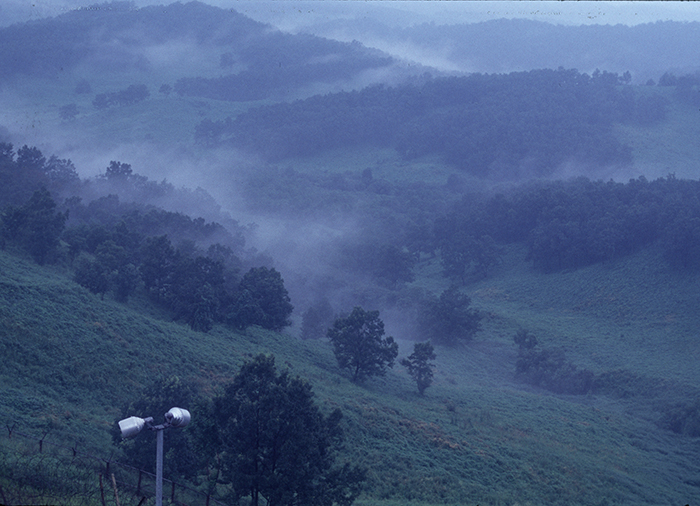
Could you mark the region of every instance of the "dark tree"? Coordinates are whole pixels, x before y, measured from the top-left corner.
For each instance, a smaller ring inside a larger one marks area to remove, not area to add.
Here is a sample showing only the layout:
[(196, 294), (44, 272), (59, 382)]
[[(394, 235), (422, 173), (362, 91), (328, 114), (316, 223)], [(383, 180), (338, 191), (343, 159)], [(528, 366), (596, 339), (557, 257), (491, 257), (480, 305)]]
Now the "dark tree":
[(140, 272), (146, 288), (152, 296), (157, 299), (162, 299), (166, 297), (171, 289), (172, 277), (177, 259), (175, 250), (167, 236), (163, 235), (164, 236), (154, 237), (147, 239), (142, 249), (142, 261), (139, 267)]
[(109, 289), (109, 271), (97, 260), (88, 256), (80, 256), (77, 261), (77, 265), (75, 269), (74, 278), (75, 282), (86, 288), (91, 292), (95, 294), (100, 294), (103, 299), (105, 294)]
[(492, 267), (499, 264), (501, 260), (501, 254), (502, 250), (490, 235), (484, 235), (474, 241), (473, 258), (474, 268), (477, 273), (484, 277), (488, 277), (488, 270)]
[(45, 173), (52, 185), (55, 185), (60, 187), (80, 183), (80, 178), (74, 165), (70, 159), (60, 159), (53, 154), (49, 159), (44, 168)]
[(273, 268), (260, 267), (250, 269), (242, 278), (239, 287), (241, 293), (231, 312), (234, 316), (231, 322), (239, 328), (244, 328), (250, 325), (258, 325), (267, 329), (278, 331), (291, 324), (289, 317), (294, 310), (280, 273)]
[(17, 163), (20, 169), (31, 174), (37, 174), (43, 172), (44, 166), (46, 162), (46, 159), (38, 148), (25, 145), (17, 151)]
[(224, 271), (223, 264), (207, 257), (198, 256), (193, 259), (179, 254), (172, 276), (172, 284), (167, 300), (170, 306), (175, 312), (175, 317), (185, 320), (193, 330), (208, 332), (212, 328), (221, 302), (224, 297)]
[(127, 180), (134, 173), (130, 164), (123, 163), (116, 161), (110, 161), (110, 164), (107, 168), (105, 174), (105, 178), (109, 180)]
[(327, 332), (327, 336), (333, 344), (336, 358), (341, 369), (350, 369), (353, 381), (361, 381), (368, 377), (385, 374), (387, 367), (393, 367), (394, 361), (398, 354), (398, 345), (391, 336), (384, 338), (384, 323), (379, 317), (379, 311), (366, 311), (360, 307), (355, 307), (349, 316), (336, 319), (333, 325)]
[(444, 276), (462, 284), (466, 284), (468, 274), (472, 263), (474, 247), (474, 238), (463, 230), (459, 230), (453, 231), (451, 229), (447, 239), (443, 239), (441, 246), (441, 261)]
[(535, 336), (528, 331), (524, 329), (520, 329), (514, 336), (514, 340), (515, 344), (519, 346), (519, 350), (521, 353), (534, 348), (537, 344), (537, 340)]
[(234, 299), (230, 307), (226, 318), (226, 322), (239, 330), (243, 331), (249, 326), (264, 321), (265, 315), (262, 309), (252, 295), (248, 290), (239, 290)]
[(231, 485), (236, 500), (248, 496), (252, 506), (257, 506), (262, 503), (270, 506), (317, 505), (330, 506), (334, 504), (350, 505), (358, 495), (364, 476), (364, 471), (348, 466), (334, 469), (335, 451), (342, 442), (342, 434), (339, 424), (343, 414), (337, 408), (328, 416), (324, 416), (314, 402), (311, 385), (298, 377), (291, 377), (287, 372), (277, 373), (273, 356), (258, 355), (254, 360), (244, 364), (222, 396), (213, 401), (213, 417), (220, 446), (218, 450), (223, 480)]
[(413, 353), (407, 358), (401, 359), (401, 365), (407, 368), (410, 376), (416, 381), (419, 394), (423, 395), (426, 388), (431, 385), (434, 373), (433, 370), (435, 366), (430, 361), (436, 358), (433, 347), (429, 341), (422, 343), (415, 343)]
[(566, 359), (564, 351), (560, 349), (540, 349), (533, 348), (520, 351), (516, 363), (516, 376), (521, 379), (533, 385), (538, 386), (557, 393), (580, 395), (585, 394), (590, 391), (593, 386), (594, 376), (592, 372), (586, 369), (579, 370), (575, 365)]
[(2, 234), (4, 238), (17, 240), (24, 249), (31, 254), (35, 261), (41, 265), (54, 256), (59, 245), (59, 239), (65, 226), (67, 214), (56, 212), (56, 205), (49, 191), (43, 187), (36, 191), (28, 202), (20, 208), (11, 208), (6, 211), (3, 220)]
[(128, 263), (120, 266), (118, 270), (112, 273), (110, 280), (114, 293), (115, 299), (120, 302), (127, 302), (129, 296), (134, 293), (138, 285), (140, 278), (137, 267), (133, 263)]
[(454, 285), (442, 292), (439, 298), (433, 298), (428, 301), (419, 317), (419, 323), (420, 329), (430, 340), (448, 345), (455, 345), (461, 342), (469, 342), (481, 328), (480, 323), (482, 316), (477, 310), (470, 308), (471, 300), (468, 296), (460, 292), (458, 288)]
[(390, 288), (395, 288), (401, 283), (414, 281), (415, 277), (413, 273), (413, 268), (415, 264), (415, 257), (407, 251), (404, 251), (394, 245), (383, 245), (375, 253), (373, 273), (375, 277), (388, 283)]

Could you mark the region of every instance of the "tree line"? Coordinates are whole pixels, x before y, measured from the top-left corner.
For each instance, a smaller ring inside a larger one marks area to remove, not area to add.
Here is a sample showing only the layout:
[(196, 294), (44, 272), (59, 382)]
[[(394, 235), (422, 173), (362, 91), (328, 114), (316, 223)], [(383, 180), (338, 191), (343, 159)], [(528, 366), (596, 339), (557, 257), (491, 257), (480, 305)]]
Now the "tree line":
[(463, 279), (465, 269), (478, 270), (480, 260), (473, 244), (486, 236), (498, 244), (525, 243), (528, 249), (528, 258), (536, 269), (547, 272), (580, 267), (623, 257), (658, 242), (669, 265), (679, 269), (694, 269), (700, 267), (700, 227), (699, 181), (678, 179), (672, 174), (651, 182), (642, 176), (626, 183), (594, 181), (585, 178), (523, 186), (507, 195), (500, 193), (477, 204), (466, 198), (436, 222), (433, 246), (441, 251), (445, 274), (458, 280)]
[[(116, 195), (109, 195), (84, 204), (79, 196), (71, 196), (59, 207), (47, 186), (59, 193), (84, 190), (73, 165), (68, 160), (45, 159), (38, 149), (25, 146), (15, 153), (11, 145), (3, 143), (0, 169), (5, 183), (1, 191), (0, 246), (20, 248), (30, 254), (38, 264), (62, 262), (73, 269), (75, 281), (101, 297), (110, 292), (118, 300), (123, 302), (140, 289), (156, 303), (168, 309), (175, 319), (186, 323), (196, 330), (208, 332), (214, 323), (221, 322), (241, 330), (254, 324), (277, 331), (291, 324), (289, 318), (293, 309), (281, 275), (276, 269), (263, 266), (251, 267), (241, 275), (244, 263), (240, 258), (244, 241), (241, 230), (235, 228), (230, 232), (220, 224), (141, 204), (122, 204)], [(130, 165), (112, 161), (102, 177), (105, 182), (121, 188), (150, 188), (147, 179), (133, 173)], [(175, 246), (169, 237), (177, 237), (181, 242)], [(164, 191), (156, 184), (154, 190)], [(17, 204), (29, 194), (25, 202)]]
[(537, 70), (499, 75), (474, 74), (461, 77), (433, 78), (427, 74), (413, 83), (393, 87), (371, 86), (359, 91), (333, 93), (296, 101), (252, 108), (236, 117), (218, 121), (204, 120), (195, 128), (195, 139), (209, 144), (228, 143), (264, 156), (272, 161), (290, 157), (312, 155), (329, 149), (361, 145), (371, 145), (393, 148), (406, 159), (435, 154), (439, 155), (449, 164), (471, 174), (509, 179), (535, 175), (549, 175), (562, 163), (574, 159), (581, 164), (631, 164), (631, 149), (617, 141), (612, 131), (612, 124), (621, 122), (654, 123), (665, 118), (665, 99), (656, 96), (636, 95), (625, 83), (629, 82), (628, 75), (597, 71), (591, 75), (561, 68), (557, 70)]

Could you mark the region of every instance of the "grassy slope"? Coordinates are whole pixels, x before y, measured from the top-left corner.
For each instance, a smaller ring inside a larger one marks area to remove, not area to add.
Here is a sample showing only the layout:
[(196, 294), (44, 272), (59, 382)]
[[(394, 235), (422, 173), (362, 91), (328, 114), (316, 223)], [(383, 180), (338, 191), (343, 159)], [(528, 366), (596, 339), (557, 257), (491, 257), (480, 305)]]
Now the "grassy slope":
[(633, 177), (643, 174), (649, 179), (664, 177), (673, 172), (679, 178), (697, 179), (700, 175), (700, 145), (697, 140), (700, 135), (700, 125), (697, 108), (685, 103), (679, 102), (674, 95), (674, 88), (656, 87), (649, 89), (645, 86), (637, 89), (643, 93), (660, 93), (670, 101), (666, 120), (658, 125), (643, 127), (626, 125), (617, 127), (616, 132), (622, 142), (632, 146), (637, 174), (629, 174)]
[[(204, 335), (140, 311), (136, 300), (127, 307), (95, 297), (71, 282), (63, 273), (44, 269), (0, 251), (0, 382), (3, 386), (0, 404), (8, 419), (40, 433), (51, 426), (51, 435), (76, 434), (87, 446), (108, 452), (109, 430), (123, 403), (137, 396), (139, 387), (155, 375), (176, 372), (210, 391), (232, 374), (248, 353), (274, 352), (280, 364), (310, 380), (322, 405), (344, 409), (348, 431), (347, 457), (369, 466), (371, 494), (361, 504), (405, 504), (409, 498), (428, 503), (492, 504), (518, 502), (538, 504), (687, 504), (700, 499), (697, 483), (699, 455), (696, 442), (656, 428), (655, 422), (669, 402), (689, 399), (698, 383), (697, 276), (680, 276), (665, 269), (656, 252), (650, 250), (624, 261), (551, 275), (534, 274), (523, 262), (524, 251), (514, 248), (508, 251), (509, 261), (486, 280), (467, 287), (475, 306), (489, 313), (482, 334), (466, 349), (455, 351), (439, 349), (436, 382), (421, 399), (400, 366), (386, 376), (357, 387), (338, 372), (326, 342), (299, 342), (285, 336), (254, 330), (244, 337), (219, 327)], [(190, 143), (193, 126), (204, 117), (218, 119), (234, 113), (239, 105), (159, 97), (156, 80), (148, 83), (153, 98), (143, 104), (95, 112), (88, 97), (69, 94), (76, 83), (36, 82), (26, 90), (34, 128), (63, 129), (66, 138), (81, 138), (90, 147), (143, 140), (149, 133), (154, 145)], [(621, 368), (650, 379), (670, 397), (616, 399), (603, 396), (565, 397), (527, 388), (512, 380), (515, 357), (512, 335), (521, 326), (533, 331), (545, 346), (563, 346), (572, 362), (597, 372)], [(637, 167), (651, 178), (675, 171), (678, 177), (697, 177), (697, 120), (675, 103), (665, 124), (647, 128), (620, 127), (617, 132), (633, 146)], [(375, 177), (398, 181), (445, 182), (451, 172), (432, 159), (403, 164), (392, 151), (347, 150), (308, 160), (289, 161), (298, 171), (360, 171), (370, 166)], [(435, 261), (421, 264), (417, 283), (437, 291), (445, 285)], [(57, 108), (76, 100), (82, 112), (76, 122), (61, 124)], [(127, 75), (122, 83), (93, 84), (93, 93), (113, 91), (144, 80)], [(402, 343), (401, 355), (410, 354), (411, 343)]]
[[(523, 251), (512, 249), (510, 267), (499, 269), (491, 278), (469, 287), (475, 305), (488, 313), (483, 332), (471, 346), (455, 351), (438, 348), (436, 382), (421, 399), (401, 366), (361, 387), (338, 372), (327, 342), (299, 342), (287, 336), (253, 330), (245, 337), (219, 327), (204, 335), (138, 311), (138, 300), (127, 307), (93, 296), (59, 273), (0, 252), (0, 306), (2, 410), (23, 427), (32, 426), (39, 432), (50, 426), (52, 435), (79, 434), (83, 444), (107, 451), (109, 428), (119, 415), (117, 407), (138, 395), (139, 386), (155, 375), (174, 372), (210, 391), (232, 374), (246, 356), (262, 351), (276, 354), (278, 364), (310, 380), (324, 410), (338, 405), (345, 414), (347, 433), (346, 456), (369, 467), (371, 494), (359, 504), (401, 504), (411, 498), (434, 504), (496, 504), (500, 503), (593, 504), (617, 500), (626, 504), (688, 503), (700, 498), (700, 489), (687, 483), (697, 479), (699, 458), (697, 444), (655, 427), (657, 399), (555, 396), (512, 381), (515, 352), (511, 336), (520, 325), (533, 330), (545, 345), (563, 345), (572, 361), (598, 371), (621, 367), (662, 382), (673, 382), (678, 396), (697, 381), (696, 315), (690, 311), (699, 295), (695, 278), (671, 279), (650, 251), (610, 265), (555, 275), (533, 274), (521, 260)], [(402, 343), (401, 355), (410, 353), (410, 343)], [(435, 272), (431, 263), (421, 265), (425, 273)]]

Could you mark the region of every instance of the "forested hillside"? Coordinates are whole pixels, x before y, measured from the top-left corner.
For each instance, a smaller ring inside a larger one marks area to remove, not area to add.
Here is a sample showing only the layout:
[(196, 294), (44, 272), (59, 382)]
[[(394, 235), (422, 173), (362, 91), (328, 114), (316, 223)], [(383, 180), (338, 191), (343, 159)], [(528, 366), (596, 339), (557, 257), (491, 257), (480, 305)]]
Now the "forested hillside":
[(631, 151), (614, 138), (611, 126), (616, 123), (655, 124), (665, 119), (666, 100), (660, 96), (635, 95), (631, 88), (618, 88), (630, 78), (605, 72), (591, 76), (572, 70), (550, 71), (430, 79), (418, 86), (408, 85), (394, 88), (372, 87), (359, 91), (313, 97), (305, 100), (252, 109), (232, 119), (217, 122), (203, 121), (196, 129), (197, 138), (209, 144), (217, 144), (225, 141), (273, 160), (312, 155), (334, 148), (363, 145), (394, 148), (405, 160), (438, 153), (446, 162), (470, 174), (501, 179), (549, 176), (563, 163), (574, 160), (583, 165), (609, 165), (632, 164)]
[[(183, 51), (185, 58), (195, 58), (194, 52), (204, 55), (205, 61), (193, 67), (200, 72), (209, 64), (209, 72), (218, 71), (226, 76), (208, 79), (184, 76), (174, 83), (175, 90), (182, 94), (243, 101), (264, 99), (271, 95), (283, 96), (301, 87), (322, 82), (330, 83), (350, 79), (363, 70), (389, 66), (393, 63), (392, 58), (379, 56), (358, 44), (346, 44), (311, 36), (291, 36), (254, 21), (231, 9), (226, 11), (197, 2), (171, 4), (165, 8), (154, 7), (138, 8), (130, 2), (114, 2), (76, 10), (53, 19), (41, 20), (25, 25), (16, 25), (0, 30), (0, 64), (5, 69), (0, 79), (7, 82), (18, 76), (53, 77), (63, 72), (79, 70), (88, 73), (107, 69), (111, 72), (151, 71), (168, 63), (168, 55), (164, 61), (161, 51)], [(172, 47), (176, 41), (180, 41), (181, 47)], [(135, 32), (133, 27), (143, 27)]]

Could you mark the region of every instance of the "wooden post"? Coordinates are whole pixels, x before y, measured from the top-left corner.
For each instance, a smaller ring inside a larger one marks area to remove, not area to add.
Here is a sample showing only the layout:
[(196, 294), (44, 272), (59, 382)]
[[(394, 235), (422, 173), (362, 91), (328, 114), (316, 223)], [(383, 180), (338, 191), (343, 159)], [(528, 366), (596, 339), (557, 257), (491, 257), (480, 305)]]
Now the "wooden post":
[(111, 476), (113, 485), (115, 498), (116, 504), (118, 506), (120, 506), (117, 488), (115, 476), (113, 473)]
[(46, 436), (48, 435), (49, 431), (50, 430), (47, 430), (39, 441), (39, 453), (42, 453), (43, 446), (43, 442)]
[(99, 477), (99, 482), (101, 494), (101, 498), (102, 506), (106, 506), (106, 504), (104, 494), (104, 489), (102, 477), (102, 475), (100, 472)]
[(0, 497), (2, 500), (4, 505), (5, 504), (9, 504), (5, 497), (4, 492), (1, 485), (0, 486)]
[(142, 480), (142, 471), (143, 470), (139, 469), (138, 483), (137, 484), (136, 495), (141, 495), (141, 489), (140, 491)]

